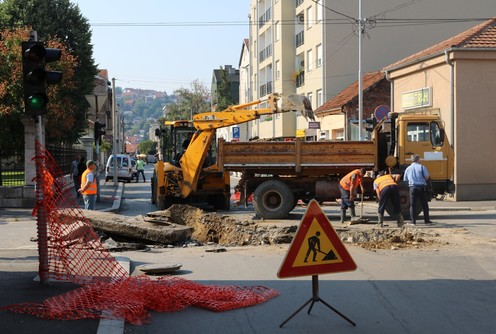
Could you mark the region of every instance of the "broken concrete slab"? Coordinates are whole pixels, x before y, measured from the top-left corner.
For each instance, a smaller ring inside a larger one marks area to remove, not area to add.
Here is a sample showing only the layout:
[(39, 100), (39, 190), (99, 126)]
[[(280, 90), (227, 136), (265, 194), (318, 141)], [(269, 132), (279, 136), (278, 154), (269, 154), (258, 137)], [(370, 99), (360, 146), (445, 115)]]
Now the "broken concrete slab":
[(191, 227), (177, 224), (172, 222), (165, 224), (157, 224), (145, 220), (143, 216), (132, 217), (128, 217), (112, 213), (88, 210), (82, 210), (85, 217), (87, 217), (90, 223), (95, 230), (103, 231), (107, 234), (139, 240), (147, 241), (164, 244), (175, 244), (183, 242), (191, 238), (193, 230)]

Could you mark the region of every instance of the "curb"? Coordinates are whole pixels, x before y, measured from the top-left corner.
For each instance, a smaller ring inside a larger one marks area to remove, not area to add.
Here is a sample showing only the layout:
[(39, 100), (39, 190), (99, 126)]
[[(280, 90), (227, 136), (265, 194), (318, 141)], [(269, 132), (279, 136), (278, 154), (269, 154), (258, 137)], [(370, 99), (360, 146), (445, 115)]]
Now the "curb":
[(98, 211), (105, 212), (113, 212), (115, 213), (119, 211), (120, 209), (124, 187), (124, 183), (119, 181), (117, 190), (115, 194), (113, 203), (112, 207), (100, 210)]
[[(118, 318), (112, 318), (112, 314), (108, 311), (102, 311), (109, 318), (103, 318), (99, 321), (99, 325), (97, 330), (97, 334), (120, 334), (124, 333), (125, 325), (125, 320)], [(120, 256), (116, 256), (115, 258), (118, 263), (122, 265), (127, 272), (130, 273), (130, 259), (126, 257)], [(123, 183), (119, 183), (119, 189), (121, 189), (120, 185)]]
[(484, 211), (495, 210), (496, 208), (496, 207), (430, 207), (429, 209), (433, 211)]

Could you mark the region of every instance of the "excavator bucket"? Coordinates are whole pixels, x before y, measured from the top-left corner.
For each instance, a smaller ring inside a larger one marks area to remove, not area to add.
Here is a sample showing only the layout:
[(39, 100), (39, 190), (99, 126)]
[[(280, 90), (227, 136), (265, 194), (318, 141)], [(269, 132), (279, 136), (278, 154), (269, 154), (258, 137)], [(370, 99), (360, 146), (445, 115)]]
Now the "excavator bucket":
[(280, 97), (281, 101), (280, 104), (280, 108), (283, 112), (292, 111), (296, 112), (300, 112), (303, 117), (307, 120), (309, 119), (315, 121), (314, 113), (311, 104), (310, 100), (305, 96), (297, 94), (290, 94), (286, 96), (281, 94)]

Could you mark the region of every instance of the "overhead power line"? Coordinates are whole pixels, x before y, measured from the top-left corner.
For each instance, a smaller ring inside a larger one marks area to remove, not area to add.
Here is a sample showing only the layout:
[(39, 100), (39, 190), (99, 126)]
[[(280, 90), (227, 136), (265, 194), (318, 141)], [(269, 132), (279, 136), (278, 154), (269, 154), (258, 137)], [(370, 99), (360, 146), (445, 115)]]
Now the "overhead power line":
[[(190, 22), (187, 21), (183, 22), (100, 22), (90, 23), (91, 26), (97, 27), (197, 27), (220, 26), (241, 26), (258, 25), (257, 21), (248, 22), (242, 21), (214, 21), (210, 22), (206, 21)], [(366, 20), (371, 22), (375, 22), (376, 25), (398, 26), (405, 25), (425, 25), (432, 24), (455, 23), (482, 22), (492, 18), (433, 18), (411, 19), (395, 19), (373, 18), (371, 17)], [(317, 23), (321, 22), (327, 25), (335, 25), (352, 24), (348, 20), (342, 19), (326, 19), (328, 20), (319, 21), (315, 20), (312, 22)], [(296, 20), (282, 20), (278, 22), (282, 25), (297, 25)]]

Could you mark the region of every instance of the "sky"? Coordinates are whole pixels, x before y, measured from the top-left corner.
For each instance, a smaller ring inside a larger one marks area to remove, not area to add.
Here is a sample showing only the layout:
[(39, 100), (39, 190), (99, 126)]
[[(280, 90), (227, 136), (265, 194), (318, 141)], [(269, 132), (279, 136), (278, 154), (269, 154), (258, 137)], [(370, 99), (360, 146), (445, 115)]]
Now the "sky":
[[(212, 71), (228, 64), (238, 69), (243, 39), (249, 37), (248, 17), (250, 6), (250, 1), (228, 0), (215, 0), (211, 1), (199, 0), (180, 1), (162, 0), (70, 0), (78, 5), (82, 15), (86, 17), (91, 26), (94, 59), (99, 69), (108, 69), (109, 79), (116, 78), (116, 86), (124, 88), (154, 89), (172, 94), (174, 90), (181, 88), (190, 88), (193, 81), (198, 80), (210, 89)], [(136, 26), (135, 23), (148, 24), (148, 26)]]

